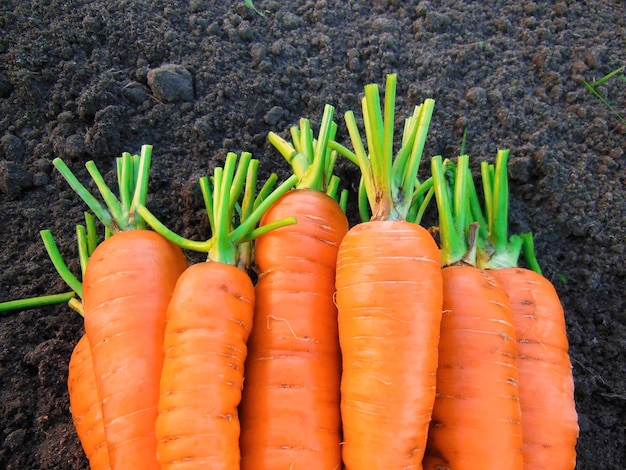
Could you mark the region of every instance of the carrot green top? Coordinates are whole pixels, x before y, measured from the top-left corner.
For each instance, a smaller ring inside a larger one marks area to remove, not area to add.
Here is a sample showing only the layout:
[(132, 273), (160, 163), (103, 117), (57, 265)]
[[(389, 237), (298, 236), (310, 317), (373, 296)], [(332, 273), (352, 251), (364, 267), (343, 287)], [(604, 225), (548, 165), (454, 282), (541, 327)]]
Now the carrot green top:
[(262, 234), (281, 226), (296, 223), (294, 218), (285, 219), (259, 228), (255, 228), (263, 214), (270, 206), (296, 183), (297, 176), (293, 175), (278, 187), (272, 190), (276, 178), (270, 178), (255, 198), (258, 167), (258, 160), (253, 160), (250, 153), (243, 152), (238, 162), (236, 153), (229, 152), (226, 158), (224, 166), (215, 168), (211, 182), (205, 175), (199, 181), (211, 229), (211, 237), (205, 241), (197, 241), (186, 239), (176, 234), (163, 225), (143, 204), (137, 205), (137, 213), (156, 231), (172, 242), (185, 249), (200, 252), (206, 252), (208, 256), (207, 260), (246, 267), (250, 264), (251, 251), (247, 243)]
[(443, 264), (448, 265), (460, 262), (477, 266), (482, 269), (496, 269), (517, 266), (519, 256), (523, 247), (526, 260), (530, 267), (537, 272), (542, 273), (535, 257), (531, 232), (508, 236), (508, 225), (509, 195), (507, 168), (509, 150), (498, 150), (495, 165), (481, 161), (481, 174), (484, 196), (484, 213), (468, 166), (469, 158), (465, 155), (459, 157), (456, 165), (448, 160), (442, 161), (440, 155), (432, 158), (432, 170), (439, 215), (439, 229)]
[[(498, 150), (495, 165), (481, 161), (481, 174), (484, 194), (485, 218), (478, 203), (472, 204), (472, 212), (475, 218), (482, 221), (478, 236), (478, 251), (477, 255), (478, 267), (485, 269), (498, 269), (517, 266), (521, 250), (523, 249), (525, 258), (531, 269), (541, 274), (541, 270), (535, 256), (532, 233), (528, 232), (509, 236), (508, 231), (509, 195), (508, 174), (507, 169), (509, 153), (508, 149)], [(478, 199), (474, 194), (473, 199)]]
[(334, 109), (332, 105), (326, 104), (324, 110), (317, 139), (313, 137), (310, 120), (304, 118), (300, 119), (299, 126), (292, 126), (290, 130), (292, 142), (287, 141), (274, 132), (268, 133), (268, 140), (281, 154), (290, 165), (293, 173), (299, 178), (294, 188), (299, 189), (307, 188), (322, 191), (339, 202), (344, 211), (347, 200), (347, 191), (343, 191), (338, 196), (339, 179), (333, 172), (337, 157), (337, 151), (331, 148), (329, 144), (335, 137), (337, 130), (337, 124), (333, 121)]
[(474, 241), (475, 230), (477, 226), (472, 224), (473, 220), (470, 208), (469, 190), (473, 185), (471, 174), (469, 170), (469, 158), (466, 154), (458, 157), (457, 167), (449, 160), (442, 161), (442, 156), (436, 156), (432, 158), (431, 163), (432, 174), (439, 219), (439, 234), (441, 249), (442, 265), (447, 266), (460, 263), (476, 265), (476, 249)]
[[(400, 149), (393, 156), (396, 85), (397, 79), (395, 74), (387, 75), (383, 110), (381, 106), (378, 85), (370, 84), (365, 86), (365, 95), (362, 101), (363, 118), (367, 143), (367, 151), (363, 143), (353, 112), (349, 111), (344, 115), (354, 152), (336, 143), (331, 142), (331, 146), (358, 165), (362, 176), (359, 203), (362, 220), (416, 220), (416, 203), (429, 188), (429, 184), (420, 184), (417, 175), (434, 106), (434, 100), (428, 99), (414, 109), (413, 115), (406, 119)], [(369, 219), (368, 210), (373, 214)]]
[(89, 161), (85, 166), (89, 172), (105, 203), (104, 207), (75, 176), (63, 161), (59, 158), (54, 159), (53, 163), (68, 183), (87, 205), (98, 219), (102, 222), (110, 233), (115, 233), (119, 231), (145, 228), (145, 222), (136, 212), (137, 206), (145, 204), (147, 195), (148, 179), (152, 153), (152, 145), (143, 145), (139, 156), (125, 152), (116, 160), (119, 193), (117, 197), (106, 184), (100, 172), (93, 161)]

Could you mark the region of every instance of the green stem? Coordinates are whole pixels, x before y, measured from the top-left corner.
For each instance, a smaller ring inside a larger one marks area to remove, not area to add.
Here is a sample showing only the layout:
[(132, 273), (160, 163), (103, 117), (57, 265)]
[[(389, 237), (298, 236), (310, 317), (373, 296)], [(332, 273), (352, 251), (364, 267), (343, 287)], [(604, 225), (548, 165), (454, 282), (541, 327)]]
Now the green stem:
[(453, 207), (450, 200), (448, 184), (445, 178), (443, 164), (441, 156), (434, 156), (431, 161), (433, 184), (439, 215), (439, 232), (440, 236), (442, 263), (444, 267), (450, 265), (460, 262), (467, 251), (468, 247), (465, 238), (461, 233), (457, 232), (457, 226), (453, 212)]
[(348, 190), (344, 188), (341, 192), (339, 200), (339, 204), (341, 208), (344, 213), (345, 214), (347, 210), (348, 194)]
[(455, 229), (458, 234), (466, 234), (470, 224), (470, 214), (468, 202), (468, 185), (467, 181), (468, 177), (469, 156), (465, 155), (463, 156), (459, 156), (457, 161), (456, 176), (454, 183), (454, 215)]
[(87, 251), (89, 257), (92, 254), (96, 248), (99, 242), (96, 227), (95, 219), (93, 215), (88, 212), (84, 213), (85, 220), (85, 224), (87, 237), (86, 236)]
[(88, 260), (90, 255), (87, 240), (87, 232), (85, 226), (81, 225), (77, 225), (76, 230), (77, 241), (78, 249), (79, 261), (81, 269), (81, 274), (84, 278)]
[(541, 268), (537, 260), (534, 245), (533, 234), (530, 232), (526, 232), (519, 235), (522, 239), (524, 256), (527, 263), (531, 270), (532, 270), (539, 274), (543, 274)]
[(354, 164), (359, 166), (359, 161), (355, 153), (349, 150), (348, 148), (333, 140), (328, 143), (329, 148), (336, 151)]
[(209, 248), (209, 241), (196, 241), (187, 239), (175, 233), (168, 228), (146, 207), (141, 205), (137, 207), (137, 211), (150, 227), (167, 239), (182, 248), (192, 251), (205, 253)]
[(22, 310), (40, 307), (50, 305), (69, 302), (75, 295), (75, 291), (64, 293), (40, 296), (34, 298), (14, 300), (0, 303), (0, 311), (18, 310)]
[(71, 272), (65, 263), (58, 249), (50, 230), (42, 230), (40, 233), (45, 247), (50, 258), (55, 268), (61, 277), (65, 282), (78, 296), (82, 298), (82, 284)]
[(431, 185), (430, 189), (427, 192), (423, 200), (422, 204), (420, 204), (419, 209), (416, 214), (412, 221), (415, 223), (420, 224), (424, 214), (431, 200), (435, 193), (434, 187)]
[(88, 189), (84, 187), (67, 166), (60, 158), (54, 158), (53, 164), (72, 188), (86, 204), (98, 219), (107, 227), (117, 227), (112, 215), (96, 198), (92, 196)]
[(497, 252), (501, 252), (507, 249), (508, 221), (508, 199), (509, 195), (507, 169), (509, 152), (508, 150), (499, 150), (496, 158), (495, 171), (493, 183), (493, 217), (491, 221), (489, 239)]

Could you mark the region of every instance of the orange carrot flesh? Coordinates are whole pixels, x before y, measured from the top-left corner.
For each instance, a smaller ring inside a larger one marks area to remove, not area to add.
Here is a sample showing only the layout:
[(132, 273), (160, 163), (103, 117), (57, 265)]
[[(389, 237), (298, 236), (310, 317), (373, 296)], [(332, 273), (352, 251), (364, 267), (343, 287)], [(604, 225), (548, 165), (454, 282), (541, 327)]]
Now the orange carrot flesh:
[(375, 221), (354, 226), (344, 238), (338, 254), (336, 283), (337, 289), (336, 299), (339, 311), (339, 335), (343, 359), (341, 408), (344, 434), (343, 459), (347, 469), (385, 468), (390, 469), (420, 468), (426, 442), (428, 425), (435, 396), (436, 375), (442, 299), (442, 280), (439, 250), (430, 234), (421, 226), (403, 221)]
[(98, 395), (89, 342), (87, 336), (83, 335), (76, 345), (71, 356), (68, 369), (68, 388), (70, 403), (70, 409), (74, 425), (92, 470), (106, 470), (110, 469), (109, 457), (102, 415), (102, 407)]
[(522, 469), (522, 430), (518, 386), (519, 378), (516, 363), (516, 345), (511, 304), (505, 291), (487, 272), (471, 266), (450, 266), (443, 269), (443, 312), (439, 350), (439, 367), (437, 373), (437, 398), (435, 402), (423, 469)]
[(576, 464), (576, 445), (578, 434), (578, 420), (574, 402), (574, 386), (568, 349), (563, 309), (554, 287), (546, 278), (530, 270), (519, 268), (492, 269), (488, 272), (507, 290), (512, 303), (517, 341), (520, 397), (524, 442), (523, 449), (525, 469), (574, 469)]
[(187, 266), (187, 261), (181, 250), (153, 231), (131, 230), (117, 233), (100, 244), (92, 254), (84, 276), (83, 289), (83, 301), (85, 316), (85, 329), (91, 346), (94, 368), (102, 409), (112, 469), (131, 469), (157, 468), (155, 430), (160, 377), (163, 360), (163, 344), (166, 309), (178, 278)]
[(162, 371), (160, 386), (159, 414), (156, 423), (157, 453), (161, 469), (238, 469), (240, 458), (238, 445), (240, 430), (237, 407), (240, 401), (243, 384), (244, 363), (247, 351), (246, 342), (251, 330), (254, 304), (254, 288), (248, 275), (235, 266), (217, 262), (207, 262), (194, 265), (181, 274), (168, 309), (164, 344), (165, 360)]
[(336, 201), (319, 190), (297, 189), (286, 194), (267, 211), (261, 221), (261, 226), (291, 215), (297, 217), (297, 223), (267, 233), (256, 239), (255, 260), (260, 272), (256, 290), (256, 303), (253, 332), (250, 338), (244, 392), (241, 409), (242, 431), (241, 441), (242, 469), (288, 468), (297, 469), (337, 469), (341, 468), (340, 373), (341, 365), (337, 325), (337, 310), (334, 303), (336, 258), (339, 245), (348, 228), (347, 218)]

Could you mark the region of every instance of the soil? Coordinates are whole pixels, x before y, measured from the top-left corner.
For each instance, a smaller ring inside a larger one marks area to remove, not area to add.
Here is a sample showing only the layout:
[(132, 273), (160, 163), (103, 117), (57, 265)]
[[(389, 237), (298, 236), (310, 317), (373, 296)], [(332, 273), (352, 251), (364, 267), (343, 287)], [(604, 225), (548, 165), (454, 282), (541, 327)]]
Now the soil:
[[(51, 229), (72, 269), (78, 270), (73, 227), (82, 221), (83, 205), (54, 169), (50, 161), (59, 156), (86, 182), (85, 162), (92, 159), (111, 181), (115, 157), (124, 151), (138, 152), (142, 143), (154, 145), (150, 208), (184, 236), (206, 237), (209, 232), (196, 179), (233, 152), (249, 151), (261, 161), (261, 178), (275, 170), (283, 179), (289, 171), (281, 156), (266, 143), (270, 130), (288, 137), (288, 128), (306, 116), (316, 127), (326, 102), (335, 106), (340, 138), (348, 141), (342, 114), (351, 109), (359, 116), (363, 85), (383, 82), (387, 73), (398, 73), (397, 116), (403, 119), (426, 97), (437, 101), (424, 156), (456, 157), (466, 129), (465, 151), (472, 157), (475, 175), (480, 161), (493, 161), (498, 148), (510, 148), (511, 231), (532, 230), (544, 274), (555, 284), (565, 309), (580, 422), (577, 469), (626, 469), (625, 446), (626, 406), (625, 229), (626, 125), (584, 87), (583, 80), (594, 81), (623, 65), (626, 40), (626, 10), (624, 1), (466, 1), (332, 0), (256, 1), (266, 16), (255, 15), (242, 1), (3, 0), (0, 13), (0, 301), (67, 291), (45, 253), (38, 230)], [(66, 386), (68, 357), (82, 333), (81, 318), (65, 305), (2, 313), (0, 317), (0, 469), (88, 469), (70, 418)], [(597, 88), (622, 116), (626, 116), (626, 83), (617, 76)], [(359, 184), (354, 166), (340, 161), (337, 173), (351, 191)], [(357, 223), (352, 203), (349, 217)]]

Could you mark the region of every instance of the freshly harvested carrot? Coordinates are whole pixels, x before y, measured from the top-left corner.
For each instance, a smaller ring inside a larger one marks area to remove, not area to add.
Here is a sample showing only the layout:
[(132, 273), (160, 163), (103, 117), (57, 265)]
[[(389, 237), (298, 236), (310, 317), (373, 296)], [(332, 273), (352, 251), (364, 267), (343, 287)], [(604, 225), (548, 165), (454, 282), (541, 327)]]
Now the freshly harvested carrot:
[[(508, 237), (508, 181), (507, 172), (508, 150), (498, 151), (495, 166), (483, 162), (482, 168), (487, 219), (479, 248), (481, 254), (478, 258), (483, 266), (503, 287), (508, 294), (512, 304), (517, 342), (517, 360), (519, 371), (519, 391), (522, 416), (524, 469), (572, 470), (576, 465), (576, 444), (579, 430), (574, 395), (574, 385), (568, 349), (564, 311), (555, 288), (542, 274), (535, 257), (531, 233)], [(521, 246), (528, 263), (534, 270), (518, 267), (517, 263)]]
[(423, 465), (424, 469), (440, 470), (509, 469), (523, 469), (521, 414), (519, 400), (515, 334), (511, 304), (505, 291), (489, 273), (475, 267), (476, 246), (473, 241), (475, 226), (470, 226), (470, 214), (467, 193), (469, 172), (467, 156), (460, 156), (453, 192), (454, 204), (450, 205), (441, 157), (432, 158), (432, 170), (439, 215), (443, 266), (443, 309), (437, 378), (437, 392)]
[(109, 456), (102, 413), (102, 406), (99, 398), (89, 342), (87, 336), (83, 335), (73, 350), (68, 367), (68, 387), (70, 403), (70, 409), (74, 424), (90, 466), (91, 470), (103, 470), (110, 469)]
[(283, 196), (262, 216), (260, 227), (293, 215), (298, 223), (267, 232), (255, 240), (255, 265), (258, 272), (254, 324), (248, 345), (249, 351), (245, 367), (245, 382), (241, 407), (242, 431), (241, 435), (242, 469), (339, 469), (341, 465), (340, 373), (341, 362), (337, 323), (337, 310), (334, 303), (336, 262), (338, 247), (348, 228), (347, 218), (339, 203), (333, 197), (337, 187), (331, 175), (335, 157), (326, 144), (333, 138), (337, 127), (332, 121), (334, 109), (326, 105), (317, 140), (313, 139), (308, 119), (301, 119), (299, 128), (292, 128), (293, 145), (271, 132), (268, 139), (291, 164), (298, 181), (295, 188)]
[(437, 245), (428, 231), (416, 223), (407, 221), (415, 196), (418, 168), (434, 104), (432, 100), (425, 101), (406, 122), (401, 148), (393, 158), (393, 142), (396, 75), (388, 75), (383, 118), (377, 85), (366, 85), (362, 104), (369, 154), (365, 150), (352, 112), (345, 113), (346, 122), (373, 216), (370, 220), (352, 227), (342, 241), (338, 254), (336, 280), (340, 347), (342, 352), (341, 405), (344, 438), (342, 448), (343, 461), (346, 469), (420, 469), (434, 400), (442, 301), (441, 261)]
[(187, 268), (187, 261), (181, 249), (154, 232), (145, 229), (145, 223), (134, 209), (145, 200), (151, 153), (151, 147), (143, 146), (141, 156), (132, 156), (126, 152), (118, 161), (119, 199), (108, 189), (94, 164), (90, 162), (87, 166), (109, 209), (103, 207), (72, 174), (62, 161), (55, 159), (54, 164), (112, 234), (93, 251), (84, 274), (82, 295), (85, 318), (85, 329), (90, 344), (95, 375), (100, 399), (109, 454), (112, 469), (157, 469), (155, 430), (160, 377), (163, 361), (163, 344), (166, 310), (178, 277)]
[(247, 353), (246, 343), (251, 330), (255, 299), (253, 283), (247, 273), (235, 266), (239, 263), (238, 246), (266, 230), (283, 225), (286, 221), (280, 221), (269, 227), (253, 230), (265, 210), (295, 183), (294, 179), (288, 180), (258, 204), (247, 202), (242, 205), (242, 220), (235, 222), (235, 207), (245, 181), (249, 187), (255, 187), (258, 161), (243, 153), (237, 166), (237, 155), (229, 152), (223, 169), (215, 168), (212, 192), (207, 177), (200, 180), (213, 235), (207, 242), (196, 242), (183, 239), (170, 232), (142, 206), (138, 210), (153, 228), (185, 248), (209, 253), (207, 261), (190, 266), (179, 278), (167, 311), (167, 323), (163, 345), (165, 357), (161, 374), (156, 429), (157, 458), (162, 469), (240, 469), (238, 406), (240, 402), (244, 376), (244, 364)]

